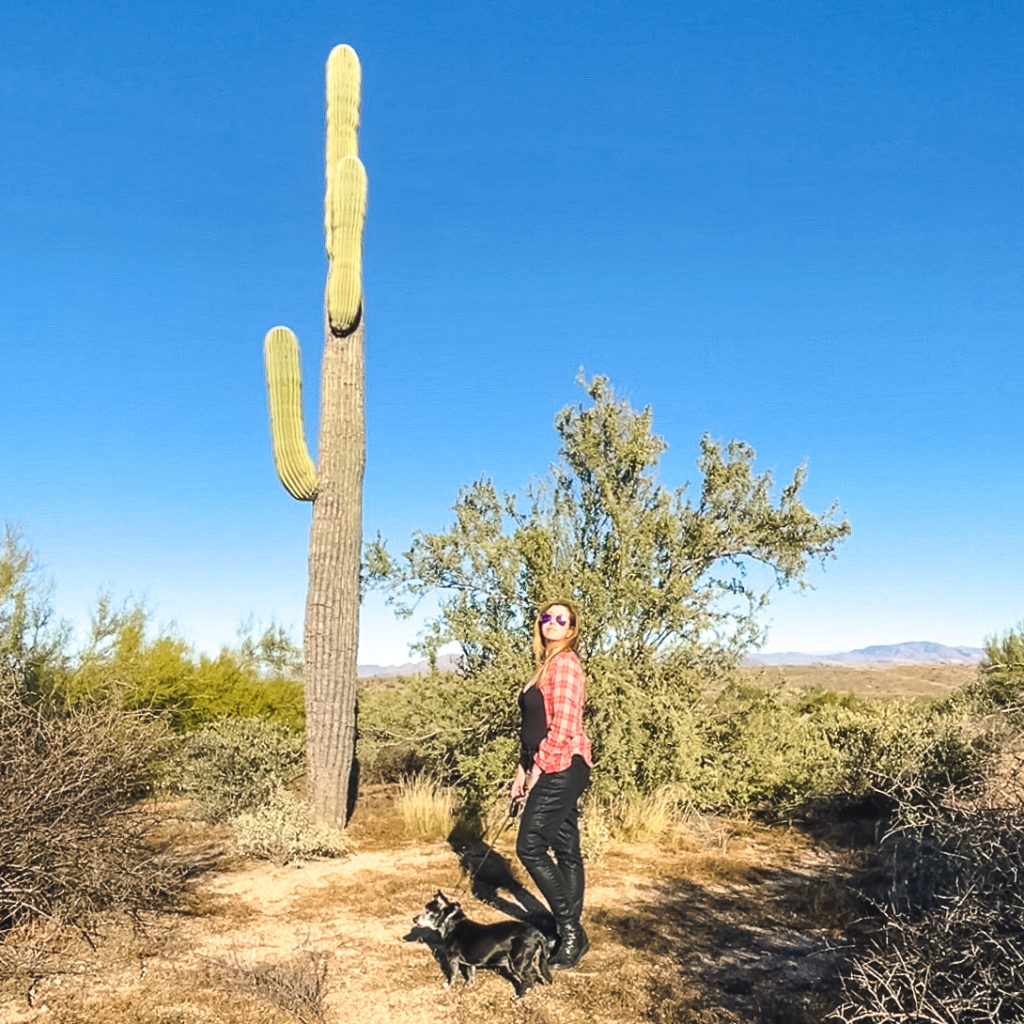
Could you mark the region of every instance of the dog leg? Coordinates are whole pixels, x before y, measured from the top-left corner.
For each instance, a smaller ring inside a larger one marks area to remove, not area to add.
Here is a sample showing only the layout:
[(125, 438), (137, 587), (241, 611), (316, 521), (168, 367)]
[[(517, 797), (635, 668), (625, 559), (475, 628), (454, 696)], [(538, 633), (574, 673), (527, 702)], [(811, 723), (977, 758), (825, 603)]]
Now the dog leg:
[(453, 985), (459, 973), (459, 960), (448, 957), (442, 957), (442, 969), (445, 976), (444, 989), (450, 989)]
[(540, 979), (549, 984), (553, 983), (553, 978), (548, 963), (546, 944), (540, 943), (534, 955), (533, 962), (534, 969)]

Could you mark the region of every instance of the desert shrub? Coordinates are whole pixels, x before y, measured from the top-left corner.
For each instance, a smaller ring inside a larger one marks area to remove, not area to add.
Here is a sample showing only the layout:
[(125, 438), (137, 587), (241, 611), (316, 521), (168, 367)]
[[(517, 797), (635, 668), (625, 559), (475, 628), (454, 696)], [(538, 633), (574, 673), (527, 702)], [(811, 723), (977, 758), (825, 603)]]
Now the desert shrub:
[(924, 794), (931, 798), (951, 787), (969, 787), (982, 778), (998, 749), (998, 739), (984, 723), (965, 710), (946, 703), (887, 701), (863, 701), (857, 708), (840, 708), (822, 724), (830, 744), (843, 753), (835, 783), (836, 791), (858, 797), (870, 793), (884, 798), (891, 807), (910, 799), (912, 794)]
[(286, 961), (254, 961), (235, 950), (229, 959), (211, 959), (207, 961), (220, 977), (221, 984), (229, 991), (255, 996), (285, 1010), (303, 1024), (321, 1024), (325, 1019), (325, 999), (327, 991), (328, 958), (326, 954), (306, 949)]
[(428, 675), (411, 677), (401, 688), (364, 690), (359, 699), (359, 735), (357, 752), (361, 765), (380, 774), (382, 765), (402, 764), (431, 773), (447, 784), (458, 785), (465, 802), (480, 808), (489, 801), (500, 781), (510, 777), (518, 757), (518, 711), (515, 705), (515, 681), (496, 681), (489, 676), (465, 678), (450, 672), (435, 672)]
[(702, 724), (705, 754), (695, 788), (697, 805), (703, 809), (746, 808), (797, 804), (828, 787), (837, 776), (841, 755), (822, 730), (820, 717), (778, 691), (731, 684), (705, 708)]
[(303, 736), (295, 731), (260, 719), (241, 719), (225, 718), (216, 721), (178, 740), (176, 748), (164, 767), (163, 784), (169, 789), (191, 799), (199, 814), (211, 822), (224, 821), (269, 801), (280, 791), (293, 785), (305, 771), (305, 753)]
[(27, 704), (12, 672), (0, 672), (0, 927), (6, 928), (32, 919), (47, 918), (89, 929), (98, 912), (118, 907), (133, 913), (162, 901), (177, 883), (174, 871), (155, 853), (149, 841), (151, 821), (137, 801), (149, 783), (151, 765), (160, 747), (164, 730), (151, 719), (100, 708), (58, 713), (43, 702)]
[(696, 806), (708, 810), (738, 808), (786, 809), (870, 800), (880, 812), (895, 805), (909, 790), (937, 794), (951, 785), (970, 785), (982, 776), (998, 746), (989, 730), (964, 709), (938, 703), (864, 699), (805, 691), (787, 692), (734, 685), (727, 687), (705, 710), (705, 759), (694, 785)]
[(293, 793), (283, 789), (278, 789), (265, 797), (263, 801), (229, 820), (240, 852), (247, 856), (271, 860), (282, 864), (298, 860), (339, 856), (347, 852), (348, 847), (343, 833), (317, 821), (309, 805)]
[(1024, 1020), (1024, 890), (1021, 885), (1021, 867), (1024, 862), (1024, 785), (1018, 770), (977, 797), (950, 790), (940, 802), (923, 792), (909, 793), (880, 849), (888, 866), (889, 885), (881, 904), (884, 925), (879, 937), (853, 961), (844, 979), (845, 999), (833, 1016), (839, 1021), (879, 1024), (920, 1021), (954, 1024), (994, 1024)]
[(55, 617), (51, 601), (52, 583), (42, 578), (35, 554), (25, 543), (20, 528), (7, 523), (0, 539), (0, 672), (15, 680), (20, 691), (29, 698), (37, 699), (49, 695), (59, 683), (67, 668), (66, 647), (70, 630), (68, 625)]
[[(359, 756), (362, 766), (379, 776), (409, 774), (408, 769), (425, 769), (459, 789), (465, 803), (477, 808), (485, 807), (503, 781), (510, 779), (519, 756), (517, 692), (522, 680), (493, 667), (470, 677), (440, 672), (411, 678), (401, 687), (363, 691), (359, 703)], [(646, 688), (639, 678), (598, 662), (588, 668), (588, 727), (601, 768), (595, 784), (608, 792), (646, 792), (668, 783), (685, 786), (692, 780), (702, 754), (694, 709), (694, 683), (691, 674), (663, 672)]]
[[(594, 793), (603, 800), (644, 798), (668, 788), (679, 806), (709, 811), (765, 810), (869, 800), (884, 808), (893, 806), (910, 786), (937, 793), (950, 784), (965, 785), (980, 776), (997, 746), (972, 709), (963, 703), (865, 699), (807, 690), (766, 689), (734, 682), (704, 695), (694, 672), (668, 666), (638, 671), (597, 658), (588, 663), (587, 728), (595, 748)], [(467, 679), (442, 673), (412, 679), (404, 686), (366, 693), (360, 700), (361, 760), (390, 756), (417, 769), (424, 767), (458, 790), (469, 807), (483, 808), (512, 773), (518, 756), (517, 679), (491, 669)]]
[(1001, 635), (986, 638), (984, 645), (984, 655), (979, 667), (977, 680), (965, 689), (967, 697), (971, 699), (982, 709), (1004, 709), (1020, 711), (1024, 708), (1024, 621)]
[(226, 647), (215, 657), (195, 653), (185, 640), (164, 629), (154, 632), (149, 611), (141, 604), (128, 602), (116, 607), (108, 596), (100, 596), (87, 642), (60, 686), (63, 700), (72, 705), (105, 703), (126, 710), (158, 711), (176, 732), (192, 731), (222, 717), (259, 717), (298, 729), (304, 721), (302, 686), (298, 679), (261, 671), (261, 662), (244, 643), (237, 651)]
[(601, 766), (593, 781), (598, 794), (650, 793), (664, 786), (673, 786), (684, 799), (694, 799), (693, 785), (707, 756), (699, 680), (692, 671), (664, 666), (643, 670), (627, 668), (600, 657), (587, 665), (588, 683), (587, 730), (593, 741), (595, 759)]

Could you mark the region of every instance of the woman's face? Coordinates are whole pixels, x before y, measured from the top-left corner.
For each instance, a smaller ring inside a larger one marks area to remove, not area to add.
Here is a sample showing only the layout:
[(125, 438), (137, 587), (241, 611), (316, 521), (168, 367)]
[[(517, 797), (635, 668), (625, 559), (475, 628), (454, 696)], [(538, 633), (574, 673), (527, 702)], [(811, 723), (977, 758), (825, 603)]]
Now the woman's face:
[(545, 645), (562, 641), (572, 636), (574, 632), (569, 609), (562, 605), (557, 604), (548, 608), (540, 617), (540, 632)]

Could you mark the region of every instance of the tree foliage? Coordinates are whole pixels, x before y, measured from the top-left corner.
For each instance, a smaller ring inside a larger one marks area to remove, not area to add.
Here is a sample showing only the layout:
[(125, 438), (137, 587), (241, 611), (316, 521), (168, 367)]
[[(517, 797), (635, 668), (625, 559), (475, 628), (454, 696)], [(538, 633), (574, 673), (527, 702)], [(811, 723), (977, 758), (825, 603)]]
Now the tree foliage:
[(16, 527), (6, 526), (0, 548), (0, 668), (25, 697), (65, 708), (102, 705), (126, 711), (158, 712), (175, 731), (188, 731), (223, 717), (261, 717), (294, 728), (302, 728), (304, 715), (301, 676), (301, 650), (282, 626), (274, 622), (260, 632), (251, 619), (240, 627), (238, 647), (223, 647), (215, 657), (197, 652), (171, 628), (157, 628), (145, 604), (131, 599), (118, 603), (107, 594), (99, 595), (82, 646), (73, 649), (70, 627), (55, 616), (51, 600), (51, 586), (41, 574), (36, 557)]
[(34, 553), (26, 544), (18, 527), (7, 523), (0, 546), (0, 671), (15, 679), (24, 693), (38, 695), (61, 670), (65, 661), (65, 650), (69, 635), (68, 625), (55, 617), (50, 599), (52, 585), (42, 577), (40, 567)]
[(1024, 703), (1024, 621), (1017, 626), (998, 636), (987, 637), (984, 644), (984, 654), (979, 670), (978, 681), (972, 689), (972, 696), (979, 697), (988, 705), (1020, 712)]
[(160, 713), (176, 732), (192, 731), (216, 719), (238, 717), (262, 718), (297, 729), (303, 724), (303, 695), (297, 663), (297, 648), (280, 625), (273, 623), (257, 638), (250, 623), (242, 625), (238, 650), (223, 646), (215, 657), (195, 653), (186, 641), (169, 629), (153, 630), (150, 611), (141, 603), (128, 600), (119, 605), (101, 593), (93, 613), (91, 627), (84, 648), (77, 654), (60, 687), (64, 699), (71, 703), (113, 703), (127, 711), (143, 710)]
[(658, 481), (657, 466), (668, 444), (652, 430), (652, 409), (636, 411), (616, 396), (606, 377), (579, 378), (591, 403), (566, 406), (556, 417), (559, 457), (546, 477), (530, 485), (524, 497), (500, 493), (486, 477), (464, 488), (454, 505), (455, 521), (445, 533), (417, 533), (408, 552), (394, 560), (380, 539), (367, 547), (368, 581), (385, 587), (398, 610), (407, 612), (423, 594), (440, 593), (440, 615), (428, 626), (419, 646), (431, 658), (446, 644), (458, 643), (468, 675), (490, 666), (524, 666), (530, 659), (529, 623), (536, 607), (557, 595), (572, 598), (583, 608), (582, 646), (585, 656), (620, 665), (700, 666), (712, 661), (732, 661), (761, 638), (758, 615), (776, 586), (803, 585), (809, 562), (830, 557), (851, 528), (834, 505), (819, 515), (808, 510), (800, 497), (806, 469), (800, 465), (776, 498), (772, 472), (755, 472), (755, 451), (743, 441), (720, 443), (704, 435), (697, 464), (702, 480), (695, 496), (685, 487), (672, 491)]

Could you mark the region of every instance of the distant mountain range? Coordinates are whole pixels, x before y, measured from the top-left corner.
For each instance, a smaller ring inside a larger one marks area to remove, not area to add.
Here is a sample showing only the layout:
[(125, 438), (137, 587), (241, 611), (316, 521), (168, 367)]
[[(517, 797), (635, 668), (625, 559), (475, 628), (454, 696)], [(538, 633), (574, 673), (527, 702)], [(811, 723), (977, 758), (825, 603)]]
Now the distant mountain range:
[[(409, 662), (399, 665), (358, 665), (358, 677), (370, 677), (374, 676), (391, 678), (425, 674), (429, 671), (429, 663), (425, 660), (414, 662)], [(452, 655), (440, 655), (438, 659), (438, 667), (444, 671), (453, 670), (458, 662), (458, 656)]]
[(784, 665), (829, 664), (851, 666), (869, 666), (873, 665), (946, 663), (975, 664), (981, 661), (984, 651), (980, 648), (961, 646), (950, 646), (928, 641), (913, 641), (887, 645), (874, 645), (846, 652), (809, 654), (799, 652), (759, 653), (748, 656), (744, 664), (761, 666)]
[[(758, 653), (746, 657), (744, 664), (752, 666), (827, 664), (868, 667), (873, 665), (947, 663), (976, 664), (983, 658), (982, 648), (962, 646), (950, 646), (928, 641), (914, 641), (887, 645), (874, 645), (846, 652), (809, 654), (800, 652)], [(360, 665), (358, 671), (360, 676), (396, 677), (423, 674), (428, 671), (428, 663), (423, 661), (388, 666), (374, 665)], [(457, 656), (449, 655), (438, 658), (439, 667), (445, 670), (454, 668), (458, 660)]]

